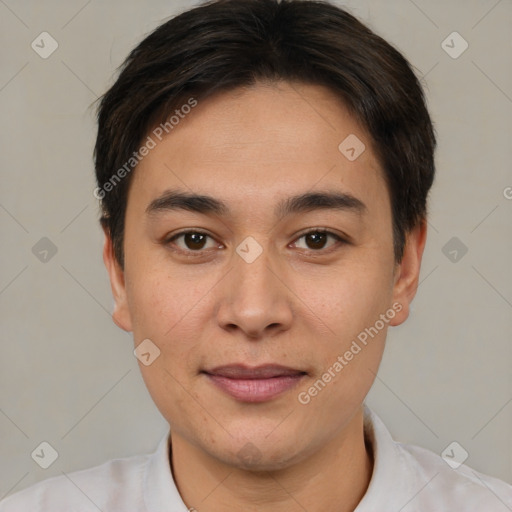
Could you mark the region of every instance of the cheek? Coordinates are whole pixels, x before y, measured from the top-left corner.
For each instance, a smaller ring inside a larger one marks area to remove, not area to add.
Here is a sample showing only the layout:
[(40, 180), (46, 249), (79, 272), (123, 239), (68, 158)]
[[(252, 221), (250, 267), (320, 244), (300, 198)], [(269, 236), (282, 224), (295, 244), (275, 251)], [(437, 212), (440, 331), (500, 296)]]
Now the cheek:
[(200, 293), (199, 287), (192, 285), (176, 275), (171, 275), (165, 272), (153, 270), (164, 267), (157, 265), (139, 268), (134, 273), (127, 273), (127, 292), (128, 302), (134, 326), (134, 336), (154, 337), (161, 340), (171, 335), (174, 331), (183, 327), (185, 317), (190, 323), (189, 316), (195, 305), (199, 301)]
[(164, 323), (168, 325), (167, 330), (172, 326), (171, 312), (175, 309), (169, 303), (169, 298), (165, 288), (158, 281), (154, 281), (151, 276), (147, 275), (145, 279), (130, 279), (127, 283), (127, 297), (133, 324), (133, 328), (134, 338), (136, 342), (141, 338), (160, 338), (162, 329), (164, 329)]
[[(317, 403), (328, 402), (334, 407), (341, 399), (357, 405), (367, 393), (375, 377), (383, 353), (387, 328), (395, 312), (381, 321), (381, 316), (390, 311), (393, 287), (392, 268), (387, 258), (369, 260), (359, 256), (351, 265), (347, 265), (329, 279), (318, 281), (315, 294), (310, 288), (308, 296), (308, 304), (317, 314), (315, 321), (318, 326), (317, 332), (321, 333), (317, 339), (316, 357), (318, 357), (320, 372), (316, 377), (328, 381), (317, 385), (323, 390), (322, 397)], [(307, 291), (304, 287), (303, 294)]]
[(340, 336), (344, 339), (351, 336), (355, 336), (361, 330), (373, 324), (390, 306), (393, 290), (392, 265), (382, 259), (365, 259), (363, 255), (358, 255), (350, 262), (346, 262), (334, 271), (330, 271), (324, 275), (316, 275), (315, 279), (302, 279), (297, 284), (298, 294), (303, 300), (304, 304), (317, 314), (319, 323), (324, 322), (325, 326), (330, 328), (330, 336)]
[(179, 396), (171, 375), (181, 382), (189, 378), (196, 370), (200, 344), (204, 336), (203, 331), (211, 310), (211, 305), (205, 296), (205, 290), (211, 288), (198, 280), (194, 284), (182, 275), (167, 275), (162, 272), (151, 272), (147, 269), (132, 275), (127, 283), (128, 297), (132, 320), (135, 345), (148, 338), (160, 349), (160, 355), (151, 366), (141, 366), (141, 370), (148, 387), (157, 389), (173, 388), (173, 396)]

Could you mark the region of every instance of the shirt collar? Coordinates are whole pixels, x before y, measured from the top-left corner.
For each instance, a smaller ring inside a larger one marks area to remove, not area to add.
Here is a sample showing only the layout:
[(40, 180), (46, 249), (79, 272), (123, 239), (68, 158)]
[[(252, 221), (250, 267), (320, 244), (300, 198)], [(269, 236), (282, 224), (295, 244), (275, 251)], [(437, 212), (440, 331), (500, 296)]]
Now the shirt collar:
[(365, 405), (364, 410), (364, 426), (365, 438), (371, 447), (373, 454), (373, 473), (367, 491), (358, 505), (354, 512), (373, 512), (380, 509), (384, 506), (389, 510), (400, 510), (405, 506), (404, 497), (410, 494), (410, 477), (404, 469), (403, 453), (393, 439), (381, 419)]
[(171, 472), (170, 453), (170, 427), (159, 443), (157, 448), (148, 461), (143, 486), (144, 503), (148, 512), (160, 512), (164, 510), (171, 512), (185, 512), (188, 510), (181, 497), (178, 491)]
[[(373, 512), (380, 509), (384, 504), (388, 510), (399, 510), (405, 506), (404, 497), (410, 494), (411, 485), (409, 481), (410, 477), (404, 469), (403, 453), (399, 449), (385, 426), (378, 416), (365, 405), (364, 410), (364, 426), (365, 438), (371, 447), (373, 455), (373, 471), (369, 486), (366, 493), (354, 512)], [(172, 475), (170, 461), (170, 429), (169, 429), (148, 461), (144, 482), (144, 501), (148, 512), (159, 512), (163, 510), (168, 510), (172, 512), (187, 512), (187, 508), (178, 491)]]

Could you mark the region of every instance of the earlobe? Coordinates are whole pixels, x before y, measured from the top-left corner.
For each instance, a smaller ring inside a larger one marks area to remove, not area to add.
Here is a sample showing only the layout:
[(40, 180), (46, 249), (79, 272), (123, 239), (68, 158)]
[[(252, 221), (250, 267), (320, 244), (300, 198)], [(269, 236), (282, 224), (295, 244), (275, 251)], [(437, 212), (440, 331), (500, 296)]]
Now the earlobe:
[(407, 233), (402, 261), (397, 265), (393, 294), (393, 303), (398, 303), (403, 307), (391, 322), (389, 323), (394, 326), (399, 325), (405, 321), (409, 315), (410, 305), (415, 296), (418, 286), (422, 257), (426, 241), (427, 227), (426, 220), (422, 220), (420, 224)]
[(122, 329), (128, 332), (132, 332), (132, 324), (127, 299), (126, 292), (124, 271), (122, 269), (114, 254), (113, 245), (109, 232), (104, 227), (105, 239), (103, 253), (103, 260), (110, 279), (112, 293), (115, 303), (114, 310), (112, 314), (112, 318), (115, 324)]

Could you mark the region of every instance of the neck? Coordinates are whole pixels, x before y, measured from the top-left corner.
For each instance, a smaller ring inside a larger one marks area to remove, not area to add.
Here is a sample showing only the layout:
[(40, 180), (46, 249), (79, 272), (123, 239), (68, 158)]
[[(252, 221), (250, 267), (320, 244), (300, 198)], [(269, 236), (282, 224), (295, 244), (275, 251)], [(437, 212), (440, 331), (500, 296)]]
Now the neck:
[(338, 512), (353, 512), (366, 492), (371, 476), (373, 467), (372, 456), (365, 444), (363, 428), (363, 415), (361, 409), (346, 428), (312, 455), (289, 467), (271, 471), (249, 471), (225, 464), (171, 431), (173, 476), (181, 496), (189, 508), (198, 512), (223, 512), (227, 510), (250, 512)]

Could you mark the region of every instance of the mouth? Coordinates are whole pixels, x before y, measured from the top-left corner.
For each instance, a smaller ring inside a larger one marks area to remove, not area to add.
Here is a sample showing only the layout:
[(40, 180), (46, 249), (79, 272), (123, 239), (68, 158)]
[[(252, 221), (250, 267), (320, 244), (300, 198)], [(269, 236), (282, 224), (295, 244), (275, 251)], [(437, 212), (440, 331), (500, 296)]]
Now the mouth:
[(250, 367), (238, 364), (233, 364), (218, 367), (201, 372), (219, 389), (239, 401), (253, 403), (263, 402), (271, 400), (295, 387), (307, 374), (307, 372), (278, 365), (264, 365), (256, 367)]

